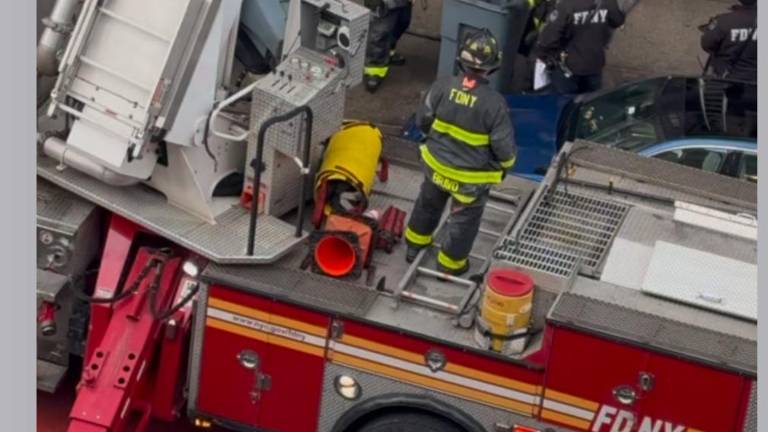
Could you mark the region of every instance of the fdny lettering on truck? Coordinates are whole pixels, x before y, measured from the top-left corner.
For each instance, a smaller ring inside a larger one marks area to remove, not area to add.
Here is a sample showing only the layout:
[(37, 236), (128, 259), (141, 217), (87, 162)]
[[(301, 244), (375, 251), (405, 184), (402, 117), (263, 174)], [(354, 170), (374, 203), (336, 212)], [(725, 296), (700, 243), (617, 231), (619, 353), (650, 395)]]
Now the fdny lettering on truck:
[(594, 421), (590, 430), (593, 432), (699, 432), (694, 429), (690, 429), (685, 426), (660, 419), (655, 419), (649, 416), (644, 416), (638, 419), (632, 412), (620, 409), (607, 405), (602, 405)]

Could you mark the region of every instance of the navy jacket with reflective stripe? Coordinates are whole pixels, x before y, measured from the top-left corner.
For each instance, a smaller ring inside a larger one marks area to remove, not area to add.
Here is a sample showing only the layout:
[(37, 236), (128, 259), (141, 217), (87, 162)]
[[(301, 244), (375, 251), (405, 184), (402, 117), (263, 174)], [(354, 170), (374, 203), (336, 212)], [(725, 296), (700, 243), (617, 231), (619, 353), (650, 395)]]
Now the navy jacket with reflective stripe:
[(429, 153), (439, 164), (450, 168), (449, 172), (429, 166), (433, 169), (448, 177), (461, 182), (465, 182), (457, 172), (471, 173), (472, 183), (486, 183), (485, 181), (476, 181), (484, 171), (493, 174), (487, 184), (500, 181), (502, 169), (509, 169), (514, 162), (516, 151), (513, 129), (507, 104), (502, 95), (489, 87), (487, 81), (477, 78), (459, 76), (441, 78), (432, 85), (417, 113), (417, 123), (427, 135), (426, 147)]

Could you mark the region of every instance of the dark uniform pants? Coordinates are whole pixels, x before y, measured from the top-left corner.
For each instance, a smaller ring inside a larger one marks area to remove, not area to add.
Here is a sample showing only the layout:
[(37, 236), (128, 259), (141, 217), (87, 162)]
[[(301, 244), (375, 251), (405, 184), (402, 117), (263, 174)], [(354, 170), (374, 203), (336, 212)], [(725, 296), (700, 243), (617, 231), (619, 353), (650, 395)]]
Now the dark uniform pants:
[(411, 21), (412, 7), (410, 3), (406, 6), (400, 7), (384, 11), (380, 16), (374, 15), (370, 24), (369, 34), (366, 55), (366, 74), (379, 76), (383, 78), (387, 74), (390, 55), (390, 52), (395, 49), (396, 45), (409, 26)]
[(578, 94), (591, 92), (599, 90), (602, 85), (602, 74), (580, 75), (572, 75), (570, 78), (565, 76), (562, 70), (557, 67), (550, 72), (551, 85), (558, 94)]
[[(704, 74), (715, 79), (708, 80), (704, 89), (704, 97), (710, 106), (707, 111), (709, 123), (714, 131), (749, 137), (755, 137), (757, 133), (757, 85), (744, 82), (730, 82), (726, 79), (741, 80), (748, 77), (732, 74), (721, 81), (721, 74), (717, 73), (710, 67)], [(723, 124), (723, 119), (727, 119), (727, 124)]]
[[(438, 256), (438, 261), (442, 266), (451, 270), (460, 270), (466, 263), (479, 229), (485, 205), (487, 201), (490, 189), (485, 187), (480, 189), (474, 201), (466, 204), (454, 199), (451, 205), (451, 211), (445, 226), (447, 237), (443, 242), (441, 251)], [(436, 229), (447, 201), (451, 197), (450, 193), (440, 188), (429, 179), (425, 178), (410, 218), (406, 232), (406, 240), (410, 246), (422, 247), (428, 245), (432, 242), (432, 235)]]

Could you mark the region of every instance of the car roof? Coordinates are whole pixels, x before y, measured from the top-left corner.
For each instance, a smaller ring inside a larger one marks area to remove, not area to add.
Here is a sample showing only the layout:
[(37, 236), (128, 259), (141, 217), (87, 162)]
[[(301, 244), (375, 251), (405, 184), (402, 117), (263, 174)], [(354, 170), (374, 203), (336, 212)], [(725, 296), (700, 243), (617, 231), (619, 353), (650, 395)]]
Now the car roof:
[(750, 139), (727, 137), (686, 137), (686, 138), (671, 140), (655, 144), (639, 152), (639, 154), (647, 155), (648, 154), (655, 154), (661, 151), (683, 148), (722, 147), (733, 149), (757, 152), (757, 141)]
[(704, 76), (673, 74), (661, 75), (639, 78), (619, 83), (613, 86), (602, 88), (596, 91), (577, 95), (574, 98), (575, 102), (580, 103), (587, 102), (606, 94), (621, 90), (631, 86), (652, 81), (667, 82), (676, 79), (692, 80), (715, 81), (722, 82), (741, 83), (742, 81), (725, 78), (721, 78)]

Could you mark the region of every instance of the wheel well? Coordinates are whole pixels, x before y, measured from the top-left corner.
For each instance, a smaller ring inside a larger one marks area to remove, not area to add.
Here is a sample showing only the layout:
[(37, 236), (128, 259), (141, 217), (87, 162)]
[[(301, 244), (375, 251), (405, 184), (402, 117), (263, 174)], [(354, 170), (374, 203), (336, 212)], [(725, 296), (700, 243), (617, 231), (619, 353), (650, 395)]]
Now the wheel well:
[(404, 405), (402, 406), (388, 406), (369, 411), (358, 418), (346, 428), (345, 428), (343, 432), (354, 432), (361, 427), (370, 421), (383, 416), (393, 414), (416, 413), (436, 417), (451, 423), (461, 430), (467, 432), (463, 426), (447, 416), (443, 415), (440, 413), (427, 409)]

